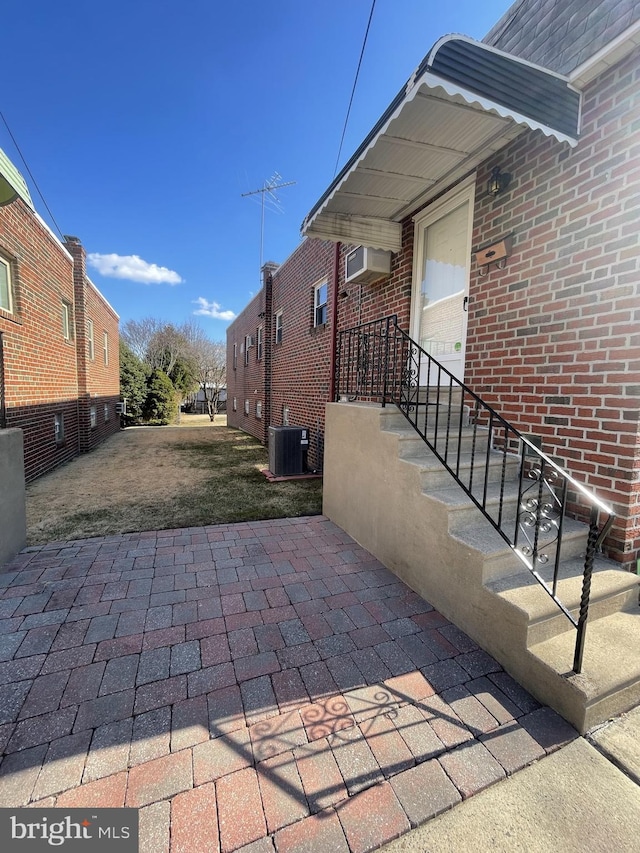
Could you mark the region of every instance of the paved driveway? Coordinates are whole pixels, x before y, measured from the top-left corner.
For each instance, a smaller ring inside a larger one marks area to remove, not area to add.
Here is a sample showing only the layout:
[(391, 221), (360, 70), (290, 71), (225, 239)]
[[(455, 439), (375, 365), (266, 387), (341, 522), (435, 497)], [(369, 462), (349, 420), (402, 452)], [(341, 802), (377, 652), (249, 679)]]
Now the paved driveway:
[(0, 750), (0, 802), (4, 806), (38, 805), (67, 807), (129, 806), (140, 808), (141, 851), (234, 851), (251, 844), (250, 853), (371, 850), (577, 737), (575, 731), (549, 708), (539, 706), (495, 661), (325, 517), (317, 517), (132, 534), (51, 544), (22, 552), (0, 575)]

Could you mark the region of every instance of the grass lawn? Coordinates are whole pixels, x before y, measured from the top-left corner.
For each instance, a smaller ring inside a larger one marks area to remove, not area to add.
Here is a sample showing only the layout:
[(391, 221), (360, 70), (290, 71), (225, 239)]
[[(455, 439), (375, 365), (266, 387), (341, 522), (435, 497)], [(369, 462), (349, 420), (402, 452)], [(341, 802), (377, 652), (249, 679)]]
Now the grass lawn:
[(232, 522), (320, 514), (322, 506), (322, 479), (306, 479), (269, 483), (261, 471), (268, 468), (268, 451), (249, 434), (221, 425), (192, 426), (193, 420), (184, 419), (182, 426), (126, 429), (111, 437), (91, 453), (82, 456), (31, 483), (27, 488), (28, 544), (150, 530), (182, 528)]
[(252, 437), (240, 431), (227, 428), (224, 437), (212, 444), (203, 447), (197, 442), (186, 442), (174, 445), (174, 449), (188, 459), (191, 466), (207, 472), (207, 477), (196, 490), (175, 495), (175, 510), (185, 521), (178, 526), (188, 526), (320, 514), (322, 502), (322, 479), (289, 480), (284, 482), (269, 483), (261, 471), (268, 468), (268, 451)]

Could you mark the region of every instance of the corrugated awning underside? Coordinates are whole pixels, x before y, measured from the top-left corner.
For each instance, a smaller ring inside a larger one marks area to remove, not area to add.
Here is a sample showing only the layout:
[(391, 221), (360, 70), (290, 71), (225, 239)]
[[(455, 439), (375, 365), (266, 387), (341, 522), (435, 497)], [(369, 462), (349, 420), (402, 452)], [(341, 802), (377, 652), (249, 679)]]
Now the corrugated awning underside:
[(493, 155), (526, 129), (538, 130), (572, 146), (577, 143), (580, 112), (580, 94), (569, 86), (566, 78), (527, 63), (463, 36), (446, 36), (437, 43), (306, 218), (301, 229), (306, 236), (366, 245), (397, 252), (400, 248), (400, 223), (404, 218)]

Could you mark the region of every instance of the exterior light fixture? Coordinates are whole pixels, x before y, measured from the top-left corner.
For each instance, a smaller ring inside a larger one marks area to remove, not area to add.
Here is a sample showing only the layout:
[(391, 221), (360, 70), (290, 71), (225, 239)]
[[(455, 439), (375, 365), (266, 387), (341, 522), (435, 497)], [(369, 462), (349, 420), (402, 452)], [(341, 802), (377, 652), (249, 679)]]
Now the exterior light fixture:
[(495, 197), (504, 191), (508, 186), (512, 176), (508, 173), (502, 173), (499, 166), (493, 167), (493, 169), (487, 183), (487, 195)]

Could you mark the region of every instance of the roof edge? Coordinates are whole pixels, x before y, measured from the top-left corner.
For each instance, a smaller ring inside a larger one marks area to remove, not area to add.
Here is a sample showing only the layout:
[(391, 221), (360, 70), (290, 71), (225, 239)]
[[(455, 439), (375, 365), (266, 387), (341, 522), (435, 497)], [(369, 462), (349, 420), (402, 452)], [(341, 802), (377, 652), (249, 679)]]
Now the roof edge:
[(640, 46), (640, 20), (638, 20), (580, 65), (575, 68), (569, 75), (569, 82), (580, 91), (605, 71), (622, 60), (637, 47)]

